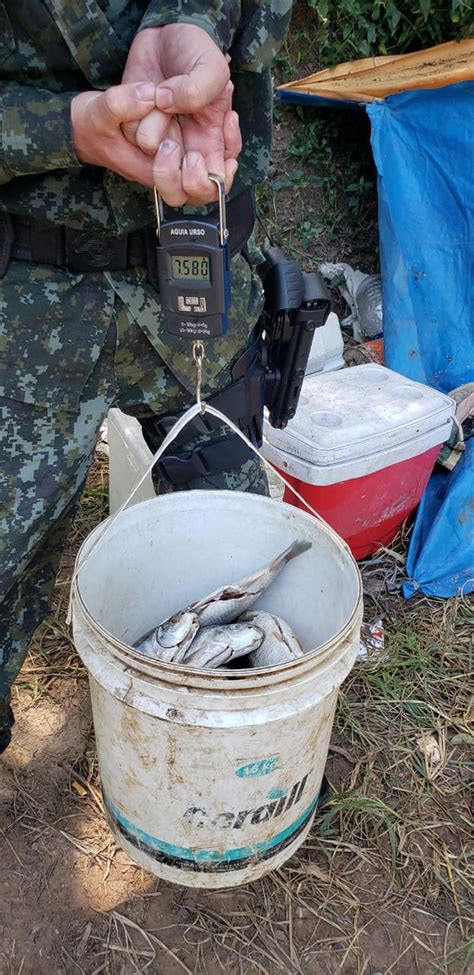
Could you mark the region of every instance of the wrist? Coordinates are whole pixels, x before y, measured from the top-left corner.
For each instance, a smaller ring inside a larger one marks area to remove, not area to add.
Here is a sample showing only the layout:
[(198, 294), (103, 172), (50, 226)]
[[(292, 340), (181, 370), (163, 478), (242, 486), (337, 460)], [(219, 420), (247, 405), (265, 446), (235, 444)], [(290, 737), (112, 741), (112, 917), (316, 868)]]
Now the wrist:
[(89, 91), (78, 94), (71, 99), (70, 108), (70, 113), (72, 137), (74, 148), (77, 156), (80, 162), (86, 164), (93, 164), (97, 161), (93, 157), (93, 152), (91, 136), (91, 125), (87, 121), (87, 114), (89, 105), (96, 97), (100, 97), (100, 92)]
[(141, 37), (146, 31), (162, 32), (158, 42), (163, 45), (162, 49), (166, 51), (166, 45), (174, 36), (178, 44), (182, 49), (183, 45), (181, 38), (183, 28), (191, 27), (204, 34), (213, 41), (219, 50), (225, 54), (231, 46), (232, 36), (224, 22), (218, 19), (215, 12), (210, 10), (201, 14), (196, 11), (192, 13), (184, 13), (181, 5), (172, 9), (161, 0), (159, 8), (153, 9), (154, 5), (150, 3), (150, 8), (142, 21), (136, 37)]

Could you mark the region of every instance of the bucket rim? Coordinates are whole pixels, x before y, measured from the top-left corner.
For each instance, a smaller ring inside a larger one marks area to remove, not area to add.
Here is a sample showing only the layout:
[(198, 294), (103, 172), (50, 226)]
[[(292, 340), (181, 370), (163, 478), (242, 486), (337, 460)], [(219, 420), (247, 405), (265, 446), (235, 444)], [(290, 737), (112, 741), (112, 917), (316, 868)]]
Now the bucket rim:
[[(312, 515), (285, 502), (258, 495), (249, 495), (244, 492), (195, 490), (185, 492), (186, 496), (221, 498), (246, 497), (265, 505), (288, 509), (291, 514), (305, 519), (309, 525), (329, 535), (352, 565), (357, 583), (357, 591), (352, 610), (345, 624), (328, 640), (296, 659), (270, 667), (233, 669), (231, 679), (218, 668), (193, 668), (185, 664), (177, 664), (145, 656), (112, 634), (91, 614), (80, 588), (80, 569), (87, 550), (94, 541), (94, 537), (104, 531), (114, 516), (110, 516), (94, 528), (83, 541), (76, 556), (71, 592), (72, 606), (75, 597), (89, 626), (104, 638), (110, 645), (110, 650), (122, 659), (129, 667), (141, 674), (155, 677), (159, 674), (172, 683), (181, 682), (185, 673), (189, 684), (214, 690), (248, 690), (249, 684), (254, 678), (262, 685), (264, 678), (268, 678), (267, 683), (278, 683), (288, 679), (289, 675), (296, 677), (302, 674), (315, 663), (323, 662), (336, 646), (344, 645), (362, 614), (363, 585), (359, 567), (348, 545), (323, 519), (319, 520)], [(116, 524), (124, 516), (147, 506), (166, 505), (176, 501), (176, 494), (168, 494), (139, 502), (127, 508), (115, 520)]]

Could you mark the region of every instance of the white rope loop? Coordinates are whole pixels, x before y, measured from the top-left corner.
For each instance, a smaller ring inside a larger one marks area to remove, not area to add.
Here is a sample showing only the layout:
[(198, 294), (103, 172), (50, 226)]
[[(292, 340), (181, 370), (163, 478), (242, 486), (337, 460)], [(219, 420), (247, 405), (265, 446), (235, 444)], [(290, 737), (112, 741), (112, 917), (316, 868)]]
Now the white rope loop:
[(341, 540), (334, 530), (280, 472), (264, 457), (260, 451), (247, 437), (234, 422), (219, 410), (203, 402), (200, 399), (180, 417), (169, 432), (150, 461), (144, 473), (127, 498), (112, 516), (107, 521), (101, 534), (97, 537), (92, 546), (79, 565), (75, 567), (71, 582), (70, 598), (66, 623), (70, 625), (72, 617), (72, 594), (77, 577), (89, 560), (92, 554), (107, 535), (117, 519), (127, 507), (134, 496), (150, 474), (153, 468), (167, 449), (197, 414), (207, 412), (221, 421), (240, 437), (253, 453), (262, 461), (266, 468), (273, 471), (280, 480), (307, 509), (315, 517), (330, 530), (331, 534)]

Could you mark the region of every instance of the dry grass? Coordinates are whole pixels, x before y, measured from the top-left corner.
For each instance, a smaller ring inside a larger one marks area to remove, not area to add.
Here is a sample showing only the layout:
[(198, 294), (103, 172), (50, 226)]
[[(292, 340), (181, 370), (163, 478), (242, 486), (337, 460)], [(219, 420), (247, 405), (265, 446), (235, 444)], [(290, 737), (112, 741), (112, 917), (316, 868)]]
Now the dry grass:
[[(90, 921), (73, 943), (62, 944), (63, 971), (118, 975), (147, 972), (270, 975), (277, 973), (349, 975), (436, 973), (467, 975), (474, 953), (470, 915), (473, 876), (470, 867), (469, 747), (471, 742), (469, 680), (471, 670), (474, 614), (472, 600), (438, 601), (422, 597), (406, 602), (399, 596), (407, 538), (401, 535), (396, 545), (363, 565), (366, 618), (384, 617), (385, 651), (377, 658), (358, 664), (341, 692), (328, 767), (333, 796), (319, 817), (310, 839), (282, 870), (253, 885), (230, 892), (209, 893), (174, 889), (159, 881), (143, 894), (143, 873), (136, 867), (137, 888), (125, 905)], [(71, 537), (58, 582), (54, 613), (37, 635), (20, 683), (32, 702), (55, 692), (56, 682), (85, 680), (84, 670), (72, 647), (65, 621), (69, 580), (75, 549), (107, 511), (107, 469), (103, 456), (96, 461)], [(116, 860), (116, 849), (104, 826), (97, 766), (92, 739), (78, 760), (68, 767), (70, 801), (87, 812), (88, 822), (85, 838), (60, 822), (50, 823), (36, 809), (34, 796), (21, 796), (24, 829), (55, 830), (98, 868), (105, 887)], [(160, 923), (162, 904), (171, 897), (172, 905)]]

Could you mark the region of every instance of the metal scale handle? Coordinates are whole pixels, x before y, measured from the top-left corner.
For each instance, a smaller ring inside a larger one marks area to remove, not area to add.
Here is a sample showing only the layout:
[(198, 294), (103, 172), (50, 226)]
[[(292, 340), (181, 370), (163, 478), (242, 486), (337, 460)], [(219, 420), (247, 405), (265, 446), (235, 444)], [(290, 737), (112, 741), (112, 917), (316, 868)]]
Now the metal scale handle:
[[(224, 246), (228, 239), (229, 233), (227, 226), (226, 213), (225, 184), (223, 179), (218, 175), (209, 173), (208, 178), (217, 186), (218, 192), (219, 216), (219, 238), (221, 246)], [(154, 195), (157, 225), (156, 232), (158, 242), (161, 243), (161, 225), (164, 219), (163, 202), (156, 186), (154, 188)]]

